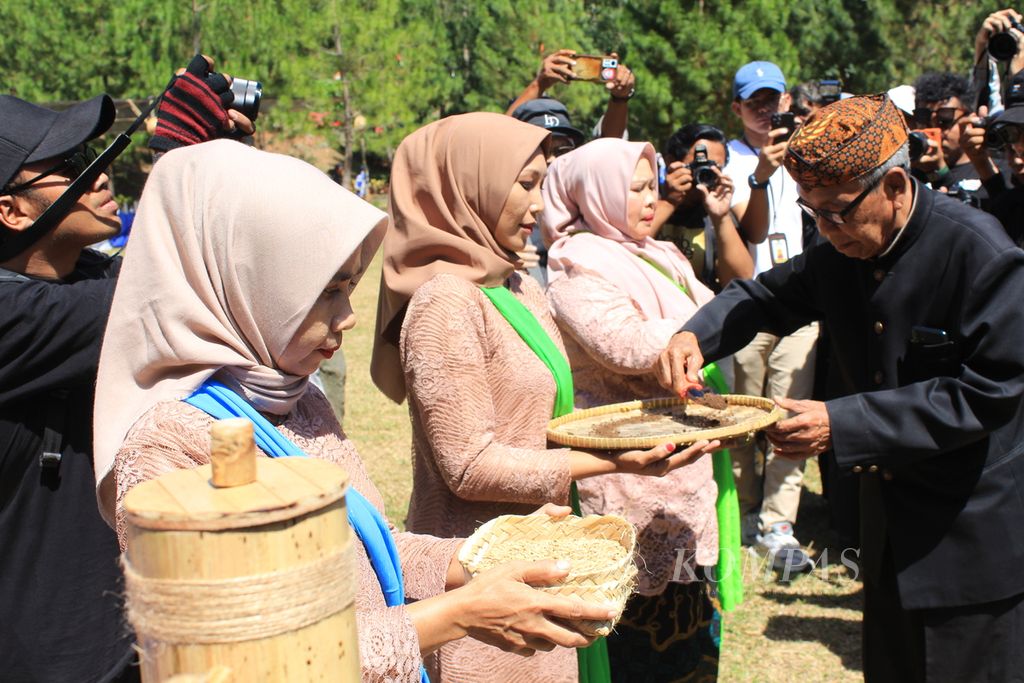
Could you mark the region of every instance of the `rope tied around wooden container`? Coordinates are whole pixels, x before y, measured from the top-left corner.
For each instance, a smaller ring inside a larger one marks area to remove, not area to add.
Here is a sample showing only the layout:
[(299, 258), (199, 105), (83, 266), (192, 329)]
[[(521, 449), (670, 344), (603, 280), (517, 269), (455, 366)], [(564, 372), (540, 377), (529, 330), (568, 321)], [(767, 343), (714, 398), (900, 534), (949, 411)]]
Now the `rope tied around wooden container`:
[(263, 639), (300, 629), (319, 622), (349, 607), (355, 600), (357, 580), (354, 544), (349, 542), (345, 548), (316, 560), (275, 572), (223, 579), (196, 580), (162, 579), (147, 578), (137, 573), (123, 554), (121, 560), (125, 578), (128, 619), (139, 635), (167, 643), (229, 643)]

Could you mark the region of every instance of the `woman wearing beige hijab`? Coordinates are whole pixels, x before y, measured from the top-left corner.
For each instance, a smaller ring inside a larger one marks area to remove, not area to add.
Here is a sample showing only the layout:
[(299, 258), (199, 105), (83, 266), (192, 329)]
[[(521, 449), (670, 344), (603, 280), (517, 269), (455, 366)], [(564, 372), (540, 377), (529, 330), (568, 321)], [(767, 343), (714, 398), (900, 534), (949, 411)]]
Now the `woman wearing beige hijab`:
[[(539, 283), (519, 271), (518, 257), (543, 207), (539, 189), (547, 168), (541, 148), (547, 136), (543, 129), (496, 114), (477, 113), (451, 117), (424, 127), (404, 140), (396, 155), (391, 180), (390, 211), (393, 225), (384, 239), (384, 270), (372, 372), (377, 385), (396, 402), (408, 397), (413, 428), (414, 483), (407, 525), (412, 531), (454, 538), (471, 533), (482, 521), (503, 514), (523, 514), (546, 502), (567, 503), (572, 481), (613, 471), (664, 475), (718, 446), (704, 442), (675, 454), (673, 445), (613, 455), (547, 448), (545, 427), (566, 394), (560, 376), (569, 374), (561, 341)], [(562, 648), (523, 662), (482, 644), (463, 641), (440, 649), (440, 670), (444, 681), (533, 682), (577, 681), (576, 653)], [(527, 338), (543, 337), (547, 355), (535, 350)], [(571, 388), (561, 411), (572, 410)]]
[[(351, 487), (381, 516), (382, 502), (351, 441), (344, 435), (325, 397), (309, 381), (309, 375), (340, 346), (344, 332), (356, 324), (348, 296), (382, 240), (386, 215), (339, 187), (306, 163), (223, 140), (173, 151), (159, 161), (144, 191), (135, 231), (128, 247), (103, 345), (97, 387), (94, 458), (102, 508), (125, 544), (122, 502), (130, 487), (171, 470), (208, 463), (210, 416), (190, 401), (214, 382), (252, 411), (252, 417), (308, 455), (332, 461), (349, 471)], [(552, 619), (581, 614), (579, 603), (544, 595), (525, 584), (565, 576), (566, 570), (553, 562), (510, 564), (468, 582), (454, 556), (462, 539), (441, 539), (397, 532), (391, 542), (399, 557), (397, 605), (379, 575), (377, 559), (357, 544), (358, 586), (356, 605), (364, 681), (421, 681), (423, 657), (447, 641), (469, 635), (506, 648), (525, 650), (587, 643), (582, 636)], [(582, 605), (595, 618), (608, 618), (608, 609)]]

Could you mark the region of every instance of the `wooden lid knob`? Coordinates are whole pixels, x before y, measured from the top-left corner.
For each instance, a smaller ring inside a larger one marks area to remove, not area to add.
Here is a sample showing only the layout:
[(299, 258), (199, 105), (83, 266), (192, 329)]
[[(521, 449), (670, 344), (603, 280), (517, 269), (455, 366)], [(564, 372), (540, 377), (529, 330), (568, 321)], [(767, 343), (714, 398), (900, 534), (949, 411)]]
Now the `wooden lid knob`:
[(245, 418), (228, 418), (213, 422), (211, 426), (211, 444), (212, 484), (219, 488), (239, 486), (255, 482), (257, 478), (256, 463), (256, 452), (253, 434), (253, 423)]

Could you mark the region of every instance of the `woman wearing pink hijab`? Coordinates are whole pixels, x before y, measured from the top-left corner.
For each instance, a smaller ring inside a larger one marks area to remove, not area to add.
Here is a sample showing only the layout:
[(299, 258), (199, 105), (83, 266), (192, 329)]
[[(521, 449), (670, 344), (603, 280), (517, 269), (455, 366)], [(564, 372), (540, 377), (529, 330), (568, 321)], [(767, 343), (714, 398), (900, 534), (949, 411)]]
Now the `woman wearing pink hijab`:
[[(541, 217), (548, 254), (548, 301), (562, 335), (573, 371), (577, 408), (662, 396), (666, 393), (650, 370), (671, 336), (714, 294), (697, 278), (689, 262), (673, 243), (654, 240), (652, 223), (657, 195), (656, 156), (651, 144), (609, 138), (596, 140), (553, 161), (543, 191), (545, 207)], [(718, 554), (717, 491), (710, 458), (704, 458), (656, 480), (621, 473), (579, 482), (583, 512), (623, 514), (638, 527), (639, 586), (608, 645), (613, 681), (707, 679), (717, 676), (718, 649), (709, 627), (714, 618), (703, 570), (715, 566)]]

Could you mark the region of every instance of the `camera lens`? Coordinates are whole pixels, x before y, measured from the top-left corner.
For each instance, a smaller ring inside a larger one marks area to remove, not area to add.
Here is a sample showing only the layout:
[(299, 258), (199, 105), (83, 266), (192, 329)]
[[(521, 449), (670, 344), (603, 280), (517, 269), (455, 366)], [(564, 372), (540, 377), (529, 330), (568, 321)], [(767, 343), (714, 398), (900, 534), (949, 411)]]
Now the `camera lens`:
[(913, 131), (909, 133), (909, 154), (912, 161), (918, 160), (928, 148), (928, 140), (927, 136), (919, 131)]
[[(988, 45), (988, 51), (991, 56), (997, 60), (1002, 61), (1007, 61), (1013, 58), (1018, 51), (1018, 44), (1017, 39), (1009, 30), (991, 35)], [(1024, 26), (1015, 20), (1010, 20), (1014, 29), (1024, 32)]]
[(1001, 123), (996, 122), (986, 131), (985, 138), (985, 143), (988, 148), (994, 150), (998, 150), (1019, 142), (1023, 136), (1021, 127), (1015, 124), (1009, 123)]
[(258, 116), (262, 94), (262, 85), (260, 82), (236, 78), (232, 80), (231, 90), (234, 95), (234, 99), (230, 107), (254, 121)]
[(997, 150), (1002, 148), (1005, 144), (1002, 138), (1001, 132), (1001, 127), (993, 127), (986, 131), (984, 140), (986, 147), (992, 150)]
[(697, 184), (703, 185), (712, 191), (718, 185), (718, 176), (715, 172), (712, 167), (705, 166), (697, 169), (695, 173), (695, 180)]

